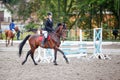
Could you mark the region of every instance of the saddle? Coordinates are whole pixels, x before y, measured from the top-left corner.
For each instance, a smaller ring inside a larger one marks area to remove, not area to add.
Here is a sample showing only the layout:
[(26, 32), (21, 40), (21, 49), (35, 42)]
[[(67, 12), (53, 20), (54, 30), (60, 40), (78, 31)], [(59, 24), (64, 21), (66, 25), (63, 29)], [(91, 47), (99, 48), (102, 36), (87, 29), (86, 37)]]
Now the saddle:
[[(48, 34), (47, 41), (51, 39), (55, 41), (55, 42), (59, 44), (60, 43), (60, 39), (59, 41), (58, 37), (56, 37), (55, 33), (52, 32)], [(40, 30), (41, 37), (40, 35), (39, 40), (42, 41), (44, 36), (42, 33), (42, 30)]]

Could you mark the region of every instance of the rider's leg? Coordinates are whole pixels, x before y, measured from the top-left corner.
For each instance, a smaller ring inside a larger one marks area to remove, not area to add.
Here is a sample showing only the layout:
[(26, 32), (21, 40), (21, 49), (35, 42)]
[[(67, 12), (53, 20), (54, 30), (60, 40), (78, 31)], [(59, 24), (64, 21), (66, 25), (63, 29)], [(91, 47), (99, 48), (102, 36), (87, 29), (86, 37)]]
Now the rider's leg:
[(12, 31), (14, 35), (16, 32), (13, 28)]
[(47, 31), (44, 31), (42, 32), (44, 36), (42, 42), (41, 46), (44, 46), (45, 41), (46, 42), (48, 34)]
[(43, 37), (41, 46), (43, 47), (45, 42), (45, 39), (47, 38)]

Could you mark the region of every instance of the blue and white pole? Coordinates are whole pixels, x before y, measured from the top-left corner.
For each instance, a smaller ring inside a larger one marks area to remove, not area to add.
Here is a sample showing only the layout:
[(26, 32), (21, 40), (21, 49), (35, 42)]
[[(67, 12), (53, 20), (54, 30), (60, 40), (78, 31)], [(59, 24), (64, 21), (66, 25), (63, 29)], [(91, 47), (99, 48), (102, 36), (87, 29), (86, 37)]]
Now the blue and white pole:
[(102, 53), (102, 28), (95, 28), (94, 31), (94, 53), (92, 57), (94, 58), (103, 59), (112, 59), (107, 55)]
[(102, 52), (102, 28), (95, 28), (94, 31), (94, 39), (93, 37), (94, 41), (94, 54), (101, 54)]

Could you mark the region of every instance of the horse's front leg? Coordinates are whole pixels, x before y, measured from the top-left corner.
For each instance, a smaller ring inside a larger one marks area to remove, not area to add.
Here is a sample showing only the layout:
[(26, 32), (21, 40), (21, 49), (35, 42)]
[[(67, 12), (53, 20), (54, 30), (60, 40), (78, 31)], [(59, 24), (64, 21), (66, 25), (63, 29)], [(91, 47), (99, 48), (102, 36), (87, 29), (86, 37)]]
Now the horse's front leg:
[(54, 62), (53, 60), (54, 64), (54, 65), (58, 65), (56, 61), (57, 57), (57, 51), (58, 50), (54, 49)]
[(40, 54), (42, 50), (39, 46), (38, 48), (37, 51), (38, 49), (38, 54), (36, 58), (35, 59), (36, 62), (40, 62), (41, 60), (39, 59), (42, 59), (41, 54)]
[(63, 51), (58, 48), (56, 49), (61, 53), (62, 53), (63, 56), (66, 61), (66, 63), (70, 63), (69, 62), (67, 58)]

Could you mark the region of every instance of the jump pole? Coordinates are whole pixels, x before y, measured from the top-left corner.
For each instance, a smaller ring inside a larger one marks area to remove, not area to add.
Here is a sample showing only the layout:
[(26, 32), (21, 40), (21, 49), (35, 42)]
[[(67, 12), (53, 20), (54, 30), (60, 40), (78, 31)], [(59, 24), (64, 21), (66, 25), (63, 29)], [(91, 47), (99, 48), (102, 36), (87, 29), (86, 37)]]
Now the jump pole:
[(94, 38), (93, 36), (94, 42), (94, 54), (101, 54), (102, 52), (102, 28), (94, 28)]
[(109, 55), (104, 55), (102, 52), (102, 28), (94, 28), (94, 33), (93, 31), (94, 35), (93, 37), (94, 41), (94, 52), (92, 56), (91, 57), (91, 58), (104, 59), (109, 59), (111, 58), (107, 56)]
[(80, 43), (82, 43), (82, 30), (80, 28)]
[(53, 50), (54, 49), (47, 49), (39, 47), (38, 46), (37, 52), (38, 50), (38, 54), (36, 58), (35, 59), (36, 62), (47, 63), (48, 63), (52, 62), (54, 57)]
[[(69, 58), (71, 57), (75, 57), (79, 58), (83, 56), (87, 57), (85, 56), (87, 56), (86, 52), (86, 48), (84, 46), (85, 43), (82, 42), (82, 30), (80, 28), (79, 33), (80, 35), (79, 42), (73, 43), (75, 42), (69, 43), (70, 42), (66, 43), (68, 42), (62, 44), (62, 46), (69, 46), (69, 48), (63, 48), (62, 49), (64, 53), (65, 51), (65, 55)], [(72, 46), (77, 46), (79, 47), (70, 48)]]

